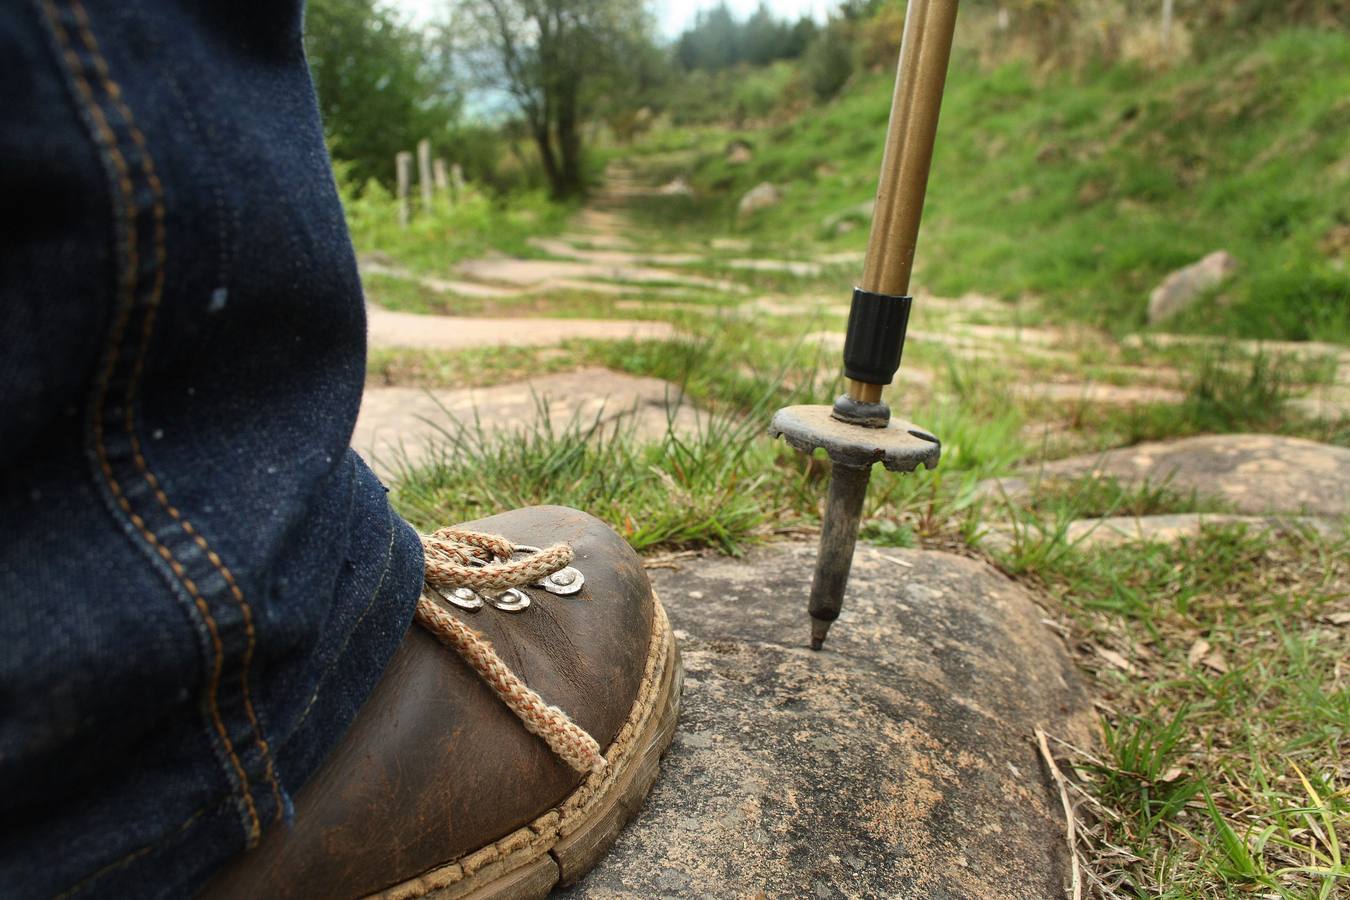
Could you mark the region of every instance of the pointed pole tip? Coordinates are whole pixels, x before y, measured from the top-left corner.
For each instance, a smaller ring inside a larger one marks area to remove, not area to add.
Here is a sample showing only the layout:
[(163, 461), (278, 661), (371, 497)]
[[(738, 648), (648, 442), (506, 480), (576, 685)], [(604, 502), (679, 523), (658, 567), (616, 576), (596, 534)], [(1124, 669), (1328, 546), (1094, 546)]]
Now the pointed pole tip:
[(813, 651), (820, 651), (823, 647), (828, 632), (832, 623), (831, 621), (827, 621), (813, 617), (811, 621), (811, 637), (810, 646)]

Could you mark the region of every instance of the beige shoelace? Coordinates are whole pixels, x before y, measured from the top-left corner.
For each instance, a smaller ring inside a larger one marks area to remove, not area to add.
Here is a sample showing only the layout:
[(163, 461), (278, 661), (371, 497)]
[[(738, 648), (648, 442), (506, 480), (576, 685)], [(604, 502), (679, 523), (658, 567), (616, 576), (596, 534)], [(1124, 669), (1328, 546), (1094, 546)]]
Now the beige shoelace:
[(429, 535), (421, 535), (425, 559), (425, 586), (416, 608), (416, 620), (445, 645), (453, 649), (481, 677), (530, 732), (542, 738), (558, 757), (579, 772), (600, 772), (607, 766), (598, 742), (578, 725), (562, 710), (548, 703), (505, 665), (486, 638), (468, 626), (429, 595), (433, 591), (449, 591), (466, 587), (475, 590), (501, 590), (526, 586), (572, 563), (573, 551), (567, 544), (557, 544), (515, 559), (518, 547), (502, 536), (445, 527)]

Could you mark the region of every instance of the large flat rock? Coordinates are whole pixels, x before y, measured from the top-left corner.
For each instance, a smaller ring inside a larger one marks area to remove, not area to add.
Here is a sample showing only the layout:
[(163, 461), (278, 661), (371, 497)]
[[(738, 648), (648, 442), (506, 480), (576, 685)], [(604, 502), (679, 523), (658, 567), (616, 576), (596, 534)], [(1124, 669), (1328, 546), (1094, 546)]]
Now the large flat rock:
[(1169, 404), (1181, 402), (1185, 396), (1182, 392), (1164, 387), (1145, 385), (1118, 385), (1100, 382), (1063, 382), (1053, 383), (1032, 382), (1010, 384), (1012, 394), (1029, 400), (1071, 404), (1128, 406), (1150, 404)]
[(806, 598), (815, 556), (814, 542), (762, 548), (742, 560), (703, 557), (649, 573), (680, 638), (687, 676), (681, 725), (651, 796), (607, 858), (570, 893), (577, 897), (781, 897), (1048, 898), (1062, 896), (1068, 864), (1060, 800), (1046, 777), (1033, 737), (1035, 726), (1086, 746), (1095, 720), (1073, 664), (1026, 591), (978, 561), (941, 553), (859, 547), (845, 609), (822, 653), (807, 650)]
[(382, 476), (392, 476), (405, 464), (419, 464), (457, 428), (481, 429), (485, 436), (523, 430), (539, 424), (546, 407), (548, 423), (557, 434), (573, 423), (587, 428), (598, 421), (603, 429), (631, 425), (639, 439), (660, 440), (670, 423), (683, 434), (699, 428), (699, 414), (683, 398), (678, 386), (659, 379), (634, 376), (598, 367), (587, 368), (483, 388), (459, 389), (433, 389), (406, 387), (366, 387), (351, 444)]
[(1023, 494), (1038, 477), (1070, 479), (1090, 475), (1115, 478), (1124, 483), (1147, 482), (1154, 487), (1166, 484), (1175, 491), (1219, 498), (1232, 506), (1234, 512), (1257, 515), (1272, 513), (1315, 515), (1334, 517), (1350, 514), (1350, 449), (1297, 438), (1256, 434), (1232, 434), (1195, 437), (1171, 441), (1143, 443), (1130, 447), (1047, 462), (1029, 475), (988, 481), (983, 489), (994, 496)]
[(456, 268), (459, 273), (472, 280), (536, 288), (541, 285), (564, 279), (600, 279), (638, 284), (649, 283), (674, 283), (719, 292), (742, 292), (746, 289), (737, 283), (647, 266), (602, 262), (592, 262), (576, 259), (564, 260), (524, 259), (503, 257), (465, 261)]
[[(1300, 532), (1309, 531), (1328, 536), (1336, 534), (1336, 526), (1326, 519), (1317, 517), (1240, 515), (1216, 513), (1182, 513), (1139, 516), (1116, 516), (1080, 519), (1069, 523), (1063, 534), (1063, 541), (1080, 549), (1134, 543), (1154, 543), (1169, 544), (1198, 536), (1208, 529), (1242, 526), (1252, 531)], [(1011, 526), (995, 525), (983, 536), (983, 547), (996, 550), (1009, 550), (1016, 545), (1016, 534)], [(1042, 535), (1033, 531), (1027, 537), (1036, 541)]]
[(627, 339), (671, 339), (676, 334), (669, 323), (655, 321), (570, 318), (497, 318), (426, 315), (393, 311), (370, 304), (367, 308), (368, 340), (370, 347), (399, 347), (420, 349), (458, 350), (486, 347), (554, 346), (570, 339), (620, 340)]

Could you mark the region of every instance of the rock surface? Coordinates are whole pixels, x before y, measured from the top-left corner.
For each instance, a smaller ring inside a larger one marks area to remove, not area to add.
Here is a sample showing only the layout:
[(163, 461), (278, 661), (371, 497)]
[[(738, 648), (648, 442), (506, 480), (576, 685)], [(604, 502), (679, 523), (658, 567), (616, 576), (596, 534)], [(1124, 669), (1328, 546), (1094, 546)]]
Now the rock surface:
[(367, 308), (368, 341), (371, 348), (390, 347), (455, 350), (483, 347), (553, 346), (571, 338), (611, 340), (634, 339), (671, 339), (676, 333), (669, 323), (655, 321), (566, 318), (491, 318), (426, 315), (391, 311), (370, 304)]
[(777, 205), (781, 200), (781, 192), (776, 186), (768, 182), (762, 182), (742, 196), (738, 204), (738, 215), (743, 217), (751, 215), (761, 210)]
[(1205, 436), (1162, 442), (1150, 442), (1097, 454), (1087, 454), (1050, 462), (1025, 476), (991, 480), (982, 489), (997, 496), (1005, 491), (1010, 497), (1027, 492), (1036, 477), (1075, 478), (1090, 474), (1115, 478), (1125, 483), (1147, 482), (1156, 487), (1165, 484), (1174, 491), (1218, 498), (1230, 504), (1235, 512), (1246, 514), (1301, 514), (1334, 517), (1350, 514), (1350, 449), (1302, 439), (1260, 434), (1236, 434)]
[(742, 140), (733, 140), (727, 146), (725, 154), (726, 162), (730, 165), (743, 165), (753, 160), (753, 151), (751, 145)]
[(368, 387), (364, 394), (351, 445), (383, 476), (393, 476), (403, 464), (423, 462), (455, 427), (480, 428), (487, 435), (521, 430), (540, 423), (541, 404), (546, 402), (549, 422), (557, 433), (574, 421), (586, 428), (598, 421), (605, 426), (631, 425), (639, 437), (656, 440), (665, 434), (669, 421), (680, 433), (693, 433), (699, 426), (699, 412), (683, 401), (678, 387), (659, 379), (633, 376), (597, 367), (484, 388), (441, 390), (407, 387)]
[(587, 279), (600, 279), (639, 285), (649, 283), (677, 283), (686, 286), (731, 293), (744, 288), (731, 282), (721, 281), (686, 273), (674, 273), (670, 270), (626, 263), (593, 262), (581, 259), (552, 260), (503, 258), (469, 260), (459, 264), (456, 271), (469, 279), (531, 288), (537, 291), (548, 285), (565, 280), (577, 282)]
[(1028, 593), (981, 563), (943, 553), (859, 547), (845, 609), (822, 654), (807, 650), (806, 597), (814, 561), (815, 543), (791, 543), (762, 548), (743, 560), (698, 558), (650, 573), (680, 639), (687, 676), (681, 723), (659, 779), (641, 812), (597, 869), (568, 893), (575, 897), (801, 897), (1046, 898), (1062, 896), (1068, 861), (1061, 808), (1034, 746), (1035, 726), (1086, 747), (1095, 720), (1073, 665)]
[(1219, 285), (1237, 271), (1238, 261), (1226, 251), (1220, 250), (1207, 255), (1195, 263), (1175, 271), (1167, 276), (1150, 295), (1148, 307), (1148, 322), (1155, 323), (1174, 315), (1192, 304), (1203, 292)]
[(1315, 386), (1307, 396), (1294, 399), (1288, 402), (1292, 408), (1306, 416), (1334, 421), (1350, 419), (1350, 385), (1341, 384)]
[(1347, 372), (1347, 377), (1337, 376), (1337, 381), (1345, 382), (1350, 375), (1350, 348), (1326, 342), (1235, 339), (1208, 335), (1152, 333), (1145, 335), (1137, 334), (1127, 335), (1121, 342), (1122, 346), (1136, 348), (1193, 347), (1215, 349), (1232, 348), (1248, 355), (1290, 356), (1300, 359), (1326, 359), (1337, 362), (1339, 367)]
[(1010, 388), (1015, 395), (1029, 399), (1072, 404), (1097, 405), (1121, 405), (1168, 404), (1181, 402), (1185, 396), (1182, 392), (1168, 388), (1145, 385), (1118, 385), (1101, 382), (1064, 382), (1050, 383), (1033, 382), (1029, 383), (1014, 383)]
[[(1184, 513), (1141, 516), (1116, 516), (1075, 520), (1067, 526), (1064, 536), (1065, 543), (1077, 545), (1081, 549), (1100, 546), (1112, 546), (1128, 542), (1173, 543), (1185, 538), (1197, 536), (1205, 529), (1241, 525), (1253, 530), (1299, 530), (1306, 529), (1326, 535), (1334, 533), (1334, 526), (1325, 519), (1310, 517), (1257, 516), (1210, 513)], [(983, 546), (993, 549), (1008, 549), (1014, 544), (1014, 534), (1005, 527), (995, 526), (983, 539)]]
[(693, 196), (694, 192), (693, 188), (683, 176), (678, 176), (666, 184), (657, 189), (657, 193), (664, 196)]
[(875, 208), (875, 199), (856, 204), (841, 211), (824, 217), (821, 222), (821, 231), (828, 235), (837, 235), (845, 233), (870, 222), (873, 216)]

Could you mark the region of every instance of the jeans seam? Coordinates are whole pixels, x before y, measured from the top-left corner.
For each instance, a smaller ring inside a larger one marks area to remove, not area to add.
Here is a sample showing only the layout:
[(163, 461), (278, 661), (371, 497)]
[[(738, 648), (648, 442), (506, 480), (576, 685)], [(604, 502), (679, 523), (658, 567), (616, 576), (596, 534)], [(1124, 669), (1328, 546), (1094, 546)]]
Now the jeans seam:
[[(397, 522), (393, 509), (388, 509), (389, 537), (383, 569), (367, 603), (332, 662), (324, 670), (319, 680), (319, 684), (296, 723), (277, 743), (279, 750), (285, 748), (299, 732), (324, 684), (337, 666), (356, 631), (374, 607), (392, 568), (393, 548), (397, 538)], [(195, 810), (186, 820), (159, 839), (129, 852), (119, 859), (105, 865), (95, 872), (55, 896), (53, 900), (65, 900), (90, 887), (94, 882), (142, 857), (154, 852), (196, 825), (203, 815), (221, 805), (223, 800), (212, 804), (205, 804)]]
[(252, 609), (228, 566), (190, 522), (171, 502), (144, 457), (134, 418), (135, 402), (163, 293), (167, 255), (163, 189), (145, 138), (107, 70), (106, 61), (100, 52), (81, 0), (72, 0), (72, 8), (80, 22), (81, 36), (94, 61), (96, 68), (141, 154), (143, 169), (154, 199), (153, 207), (155, 259), (155, 277), (126, 397), (124, 426), (132, 447), (136, 465), (162, 507), (194, 542), (224, 579), (234, 600), (240, 608), (246, 639), (246, 648), (241, 664), (241, 692), (246, 713), (265, 767), (265, 777), (271, 788), (276, 806), (275, 820), (280, 820), (284, 807), (272, 757), (253, 704), (249, 682), (249, 675), (256, 646), (256, 632)]
[[(206, 699), (207, 713), (236, 776), (248, 820), (248, 845), (256, 844), (261, 828), (247, 773), (225, 727), (218, 700), (224, 653), (219, 630), (206, 600), (189, 573), (134, 510), (112, 467), (105, 439), (104, 416), (112, 375), (121, 359), (120, 346), (130, 322), (139, 283), (140, 252), (137, 243), (135, 193), (128, 162), (86, 75), (86, 65), (78, 56), (55, 0), (41, 0), (45, 17), (57, 42), (59, 54), (77, 91), (77, 98), (96, 134), (95, 143), (104, 159), (116, 170), (125, 238), (117, 247), (124, 273), (118, 282), (120, 298), (116, 319), (110, 330), (103, 354), (105, 360), (96, 382), (91, 407), (91, 428), (98, 467), (114, 500), (144, 540), (170, 568), (191, 597), (209, 634), (213, 658)], [(157, 267), (153, 303), (157, 306), (164, 278), (163, 192), (142, 135), (132, 120), (131, 112), (121, 100), (121, 89), (111, 78), (80, 1), (74, 0), (66, 7), (74, 17), (105, 94), (114, 103), (141, 151), (142, 170), (155, 196)], [(163, 504), (167, 502), (141, 456), (131, 408), (150, 332), (152, 314), (143, 328), (141, 353), (127, 391), (126, 429), (135, 448), (138, 465)], [(263, 742), (261, 746), (281, 809), (279, 791), (271, 766), (271, 758)], [(262, 741), (254, 717), (255, 735)]]

